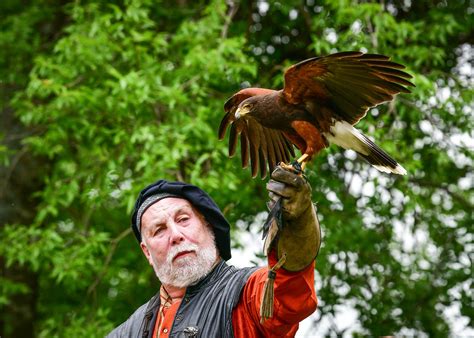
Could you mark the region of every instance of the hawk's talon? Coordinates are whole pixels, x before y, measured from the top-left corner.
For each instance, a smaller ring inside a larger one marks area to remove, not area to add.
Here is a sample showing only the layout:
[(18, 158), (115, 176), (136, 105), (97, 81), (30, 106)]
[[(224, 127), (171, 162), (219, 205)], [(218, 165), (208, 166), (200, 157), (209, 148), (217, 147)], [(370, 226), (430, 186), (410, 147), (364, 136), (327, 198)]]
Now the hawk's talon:
[(303, 169), (301, 163), (297, 161), (293, 161), (291, 164), (291, 165), (293, 168), (293, 170), (296, 174), (301, 175), (303, 173)]
[(304, 176), (304, 162), (302, 163), (297, 162), (299, 161), (294, 161), (289, 164), (283, 163), (285, 162), (280, 162), (279, 164), (282, 168), (286, 170), (294, 173), (301, 176)]

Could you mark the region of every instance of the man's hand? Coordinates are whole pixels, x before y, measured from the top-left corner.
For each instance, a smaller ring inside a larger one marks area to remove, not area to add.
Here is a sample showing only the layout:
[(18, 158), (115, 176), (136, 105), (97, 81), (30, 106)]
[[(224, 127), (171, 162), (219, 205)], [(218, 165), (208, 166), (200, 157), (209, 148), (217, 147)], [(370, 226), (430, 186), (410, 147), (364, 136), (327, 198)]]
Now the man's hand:
[(301, 176), (284, 169), (280, 166), (277, 166), (271, 175), (271, 180), (267, 183), (266, 187), (269, 192), (270, 201), (266, 204), (271, 211), (278, 198), (282, 197), (283, 217), (286, 220), (294, 220), (301, 216), (302, 213), (308, 210), (312, 206), (311, 197), (311, 187), (305, 179)]
[(321, 235), (320, 228), (316, 213), (316, 209), (313, 205), (311, 199), (311, 188), (305, 178), (282, 168), (279, 165), (273, 172), (267, 186), (269, 193), (270, 200), (267, 205), (271, 210), (278, 199), (282, 197), (282, 211), (284, 222), (282, 229), (278, 233), (278, 241), (276, 245), (278, 259), (286, 253), (286, 260), (283, 266), (286, 270), (293, 271), (299, 271), (305, 268), (314, 260), (318, 253), (321, 241)]

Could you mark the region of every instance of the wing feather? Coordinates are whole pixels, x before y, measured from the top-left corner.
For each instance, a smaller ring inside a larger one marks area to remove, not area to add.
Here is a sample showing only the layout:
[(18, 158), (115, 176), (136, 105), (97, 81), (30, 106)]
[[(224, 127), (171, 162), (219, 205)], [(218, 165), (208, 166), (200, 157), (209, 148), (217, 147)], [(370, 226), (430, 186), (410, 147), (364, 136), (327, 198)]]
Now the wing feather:
[(260, 137), (260, 145), (258, 148), (259, 157), (260, 173), (262, 179), (266, 176), (267, 172), (268, 154), (268, 146), (266, 134), (263, 128), (263, 126), (255, 121), (255, 128)]
[(262, 130), (264, 134), (264, 139), (267, 140), (267, 149), (266, 147), (267, 157), (268, 169), (271, 173), (272, 169), (276, 166), (276, 161), (275, 146), (271, 131), (272, 130), (270, 130), (266, 128), (262, 128)]
[(379, 77), (387, 81), (391, 81), (393, 86), (397, 86), (399, 88), (400, 92), (409, 93), (411, 92), (406, 88), (400, 85), (408, 86), (412, 86), (413, 85), (411, 82), (400, 77), (384, 73), (379, 73), (378, 76)]
[(265, 155), (265, 154), (262, 148), (259, 148), (259, 152), (258, 150), (259, 155), (260, 173), (261, 178), (263, 179), (266, 177), (267, 171), (267, 161)]
[(292, 155), (294, 158), (294, 152), (292, 144), (284, 135), (282, 132), (280, 135), (280, 141), (278, 145), (280, 149), (280, 152), (282, 157), (282, 161), (287, 163), (290, 162)]
[(257, 176), (258, 170), (258, 151), (255, 144), (251, 142), (249, 142), (250, 148), (250, 156), (251, 170), (251, 174), (252, 178), (255, 178)]
[(274, 137), (275, 141), (274, 144), (274, 148), (276, 156), (276, 160), (275, 163), (277, 164), (282, 161), (285, 162), (287, 161), (285, 154), (284, 150), (283, 152), (284, 146), (284, 142), (282, 139), (283, 135), (275, 135)]
[(229, 112), (227, 113), (226, 113), (224, 117), (221, 121), (218, 132), (218, 139), (221, 140), (224, 138), (226, 131), (228, 127), (235, 119), (234, 114)]
[[(373, 66), (372, 68), (378, 72), (385, 74), (393, 75), (399, 77), (403, 78), (407, 78), (409, 79), (413, 77), (409, 74), (399, 70), (388, 67), (378, 66)], [(410, 86), (414, 85), (410, 83)]]
[(287, 162), (289, 162), (293, 156), (294, 158), (295, 156), (295, 154), (293, 144), (281, 134), (284, 139), (286, 146), (286, 151), (288, 158), (287, 157)]
[(246, 131), (248, 134), (250, 148), (250, 152), (251, 166), (252, 177), (255, 178), (258, 172), (259, 164), (259, 157), (260, 135), (258, 131), (258, 126), (254, 124), (257, 123), (252, 119), (246, 119), (247, 127)]
[(249, 142), (246, 133), (242, 133), (240, 138), (241, 142), (240, 144), (241, 148), (241, 158), (242, 168), (247, 168), (249, 161)]
[(238, 136), (236, 124), (232, 124), (231, 129), (230, 127), (229, 145), (228, 152), (230, 157), (234, 156), (236, 148), (237, 142), (237, 138)]
[[(408, 79), (413, 77), (402, 70), (404, 66), (390, 60), (388, 56), (376, 54), (364, 54), (360, 52), (342, 52), (323, 57), (308, 59), (292, 66), (285, 73), (285, 86), (283, 90), (283, 97), (291, 104), (300, 105), (312, 100), (315, 106), (325, 104), (331, 107), (337, 116), (352, 124), (356, 124), (360, 119), (364, 117), (369, 109), (392, 99), (399, 93), (411, 93), (407, 87), (415, 86)], [(313, 114), (318, 114), (316, 110)]]
[(387, 56), (379, 54), (362, 54), (361, 57), (361, 59), (366, 60), (388, 60), (391, 59)]

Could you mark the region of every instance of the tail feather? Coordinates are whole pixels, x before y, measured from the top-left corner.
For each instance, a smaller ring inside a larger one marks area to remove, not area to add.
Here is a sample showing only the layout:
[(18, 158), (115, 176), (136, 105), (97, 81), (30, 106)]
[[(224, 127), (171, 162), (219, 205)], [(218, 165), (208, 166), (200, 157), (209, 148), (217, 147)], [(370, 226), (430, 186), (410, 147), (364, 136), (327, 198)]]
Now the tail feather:
[(350, 124), (344, 121), (335, 121), (334, 125), (331, 127), (330, 132), (324, 134), (328, 141), (336, 144), (346, 149), (351, 149), (355, 151), (363, 158), (380, 171), (387, 173), (391, 173), (401, 175), (406, 175), (408, 172), (389, 155), (368, 138)]
[(383, 172), (396, 174), (401, 175), (406, 175), (407, 171), (382, 149), (379, 147), (372, 141), (364, 135), (362, 133), (365, 143), (368, 147), (368, 155), (357, 152), (358, 154), (372, 165), (377, 169)]

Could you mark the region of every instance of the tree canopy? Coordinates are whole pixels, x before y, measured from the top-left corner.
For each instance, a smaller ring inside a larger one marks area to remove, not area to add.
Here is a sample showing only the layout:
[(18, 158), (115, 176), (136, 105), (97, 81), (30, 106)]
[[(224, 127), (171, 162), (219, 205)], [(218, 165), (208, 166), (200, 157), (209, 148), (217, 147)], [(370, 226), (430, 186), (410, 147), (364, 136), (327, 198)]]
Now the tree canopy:
[[(249, 171), (240, 169), (239, 158), (227, 159), (227, 143), (216, 140), (225, 100), (236, 91), (247, 86), (282, 88), (284, 70), (290, 65), (310, 57), (351, 50), (389, 55), (393, 61), (406, 65), (416, 86), (410, 94), (401, 94), (391, 103), (374, 108), (357, 126), (408, 169), (406, 178), (381, 174), (350, 152), (333, 146), (323, 152), (307, 168), (323, 231), (323, 245), (316, 264), (319, 305), (313, 327), (324, 321), (331, 323), (326, 334), (382, 335), (399, 334), (442, 336), (473, 327), (472, 261), (474, 257), (473, 214), (473, 65), (473, 1), (364, 1), (360, 0), (250, 1), (162, 1), (140, 0), (112, 1), (5, 0), (0, 3), (0, 89), (2, 121), (0, 128), (0, 265), (0, 335), (6, 337), (103, 337), (158, 290), (158, 283), (129, 228), (129, 216), (139, 189), (158, 179), (183, 180), (202, 187), (216, 200), (233, 227), (233, 247), (245, 245), (238, 237), (237, 219), (251, 222), (266, 206), (265, 182), (250, 177)], [(333, 321), (341, 306), (350, 306), (357, 312), (358, 328), (348, 328)]]

